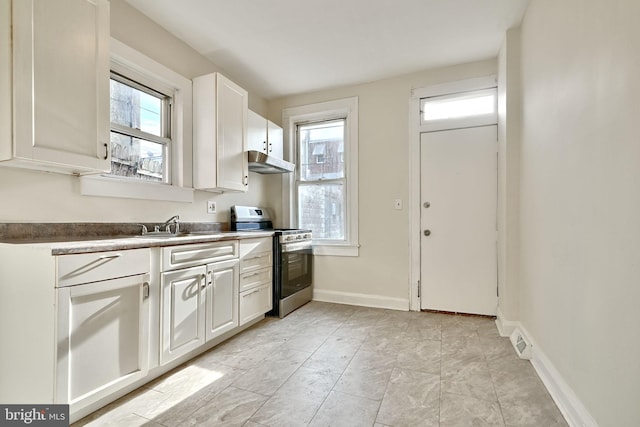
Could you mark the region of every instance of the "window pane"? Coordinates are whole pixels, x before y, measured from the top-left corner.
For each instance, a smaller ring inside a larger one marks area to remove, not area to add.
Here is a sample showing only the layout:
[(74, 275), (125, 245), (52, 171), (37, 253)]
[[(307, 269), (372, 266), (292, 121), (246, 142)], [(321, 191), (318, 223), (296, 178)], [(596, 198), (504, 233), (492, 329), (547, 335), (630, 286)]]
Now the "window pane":
[(340, 179), (345, 177), (343, 152), (344, 150), (344, 119), (327, 122), (323, 122), (304, 125), (300, 125), (298, 129), (299, 146), (299, 157), (298, 161), (300, 178), (301, 181), (308, 181), (324, 179)]
[(497, 103), (496, 93), (495, 89), (489, 89), (458, 94), (432, 97), (423, 99), (422, 107), (423, 121), (429, 121), (442, 120), (476, 116), (494, 114), (496, 113)]
[(129, 177), (148, 181), (165, 182), (164, 153), (165, 145), (111, 132), (111, 148), (112, 152), (111, 171), (111, 175)]
[(162, 107), (163, 99), (140, 90), (133, 87), (112, 79), (110, 82), (111, 104), (110, 112), (111, 118), (111, 122), (143, 131), (158, 136), (164, 136), (162, 133)]
[(298, 188), (298, 201), (299, 223), (300, 228), (307, 228), (312, 230), (314, 239), (337, 240), (345, 240), (344, 195), (344, 187), (343, 183), (333, 183), (329, 184), (300, 184)]

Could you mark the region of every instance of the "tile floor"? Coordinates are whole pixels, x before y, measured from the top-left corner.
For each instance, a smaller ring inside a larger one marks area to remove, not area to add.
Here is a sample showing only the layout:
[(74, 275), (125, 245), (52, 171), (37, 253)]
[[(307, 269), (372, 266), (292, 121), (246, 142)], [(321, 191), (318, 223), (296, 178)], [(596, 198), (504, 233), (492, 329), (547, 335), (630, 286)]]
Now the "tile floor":
[(535, 427), (568, 426), (529, 362), (518, 358), (507, 338), (500, 338), (493, 319), (432, 313), (402, 312), (316, 302), (312, 302), (283, 319), (268, 318), (233, 338), (78, 422), (73, 426), (271, 426), (275, 427), (292, 426), (528, 426)]

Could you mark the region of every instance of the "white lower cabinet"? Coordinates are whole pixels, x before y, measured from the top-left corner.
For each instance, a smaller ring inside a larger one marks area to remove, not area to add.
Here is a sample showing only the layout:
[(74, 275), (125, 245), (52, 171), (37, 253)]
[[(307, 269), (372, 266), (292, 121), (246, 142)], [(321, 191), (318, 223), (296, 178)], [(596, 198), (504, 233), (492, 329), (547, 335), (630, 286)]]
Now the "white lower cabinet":
[(148, 248), (97, 253), (63, 255), (55, 257), (57, 277), (56, 284), (57, 315), (56, 330), (56, 353), (54, 403), (69, 404), (71, 417), (75, 419), (98, 408), (102, 401), (114, 393), (145, 378), (149, 369), (149, 310), (150, 252)]
[(258, 238), (244, 239), (240, 241), (240, 299), (239, 303), (240, 317), (240, 325), (243, 325), (263, 315), (272, 309), (272, 271), (273, 267), (272, 244), (272, 237)]
[(188, 245), (163, 248), (162, 261), (165, 268), (178, 268), (171, 271), (166, 271), (161, 274), (160, 283), (161, 288), (160, 309), (160, 364), (163, 365), (202, 347), (206, 343), (237, 327), (239, 316), (238, 302), (239, 280), (238, 241), (225, 241), (208, 244)]
[(162, 273), (161, 279), (161, 348), (160, 363), (164, 364), (201, 346), (205, 343), (205, 309), (206, 265)]
[(0, 243), (0, 257), (4, 260), (0, 273), (0, 333), (3, 349), (0, 353), (0, 401), (7, 404), (28, 402), (70, 404), (70, 421), (74, 422), (230, 336), (263, 317), (271, 308), (271, 238), (242, 240), (242, 252), (238, 239), (163, 247), (62, 255), (52, 255), (51, 249), (44, 245), (20, 245)]
[(56, 397), (56, 403), (69, 403), (73, 411), (90, 404), (146, 376), (148, 369), (148, 358), (149, 308), (146, 296), (149, 275), (140, 275), (62, 288), (58, 290), (59, 315), (58, 320), (58, 344)]
[(208, 341), (217, 337), (233, 329), (239, 325), (238, 301), (239, 279), (238, 269), (239, 263), (237, 259), (209, 264), (207, 267), (207, 281), (208, 279), (206, 298), (206, 323), (207, 327), (206, 334), (206, 340)]
[(270, 282), (240, 293), (240, 325), (243, 325), (263, 315), (272, 309), (272, 283)]

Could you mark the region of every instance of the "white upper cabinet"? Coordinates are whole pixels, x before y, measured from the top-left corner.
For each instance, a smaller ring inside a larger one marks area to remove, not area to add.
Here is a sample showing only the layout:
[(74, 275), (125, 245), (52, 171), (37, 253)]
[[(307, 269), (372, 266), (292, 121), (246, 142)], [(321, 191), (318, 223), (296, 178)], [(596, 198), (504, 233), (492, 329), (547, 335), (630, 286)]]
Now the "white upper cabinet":
[(247, 150), (254, 151), (258, 151), (266, 154), (268, 150), (267, 135), (267, 120), (250, 109), (248, 112), (248, 137)]
[(283, 159), (283, 128), (270, 121), (267, 121), (267, 129), (268, 135), (267, 139), (269, 147), (269, 151), (268, 154), (274, 156), (279, 159)]
[(246, 91), (219, 73), (214, 73), (193, 78), (193, 98), (194, 102), (193, 137), (194, 151), (193, 164), (194, 188), (215, 191), (248, 191), (248, 162), (246, 154), (247, 138), (248, 95)]
[(77, 174), (93, 173), (110, 170), (109, 108), (109, 0), (40, 0), (22, 1), (0, 0), (0, 129), (0, 164)]
[(248, 124), (248, 150), (257, 151), (273, 156), (279, 159), (283, 159), (283, 129), (279, 126), (249, 109)]

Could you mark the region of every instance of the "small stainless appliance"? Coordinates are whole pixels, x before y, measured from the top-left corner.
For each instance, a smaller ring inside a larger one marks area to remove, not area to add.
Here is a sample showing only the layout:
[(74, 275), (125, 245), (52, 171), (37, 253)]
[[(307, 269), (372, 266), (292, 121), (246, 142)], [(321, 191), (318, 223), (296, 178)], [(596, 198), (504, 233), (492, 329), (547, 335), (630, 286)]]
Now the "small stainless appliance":
[(273, 229), (273, 223), (266, 208), (242, 206), (231, 206), (231, 231), (244, 231), (261, 230), (274, 231), (273, 246), (274, 265), (273, 270), (273, 308), (269, 315), (283, 317), (308, 302), (312, 300), (312, 277), (313, 267), (312, 234), (311, 230), (297, 229)]

